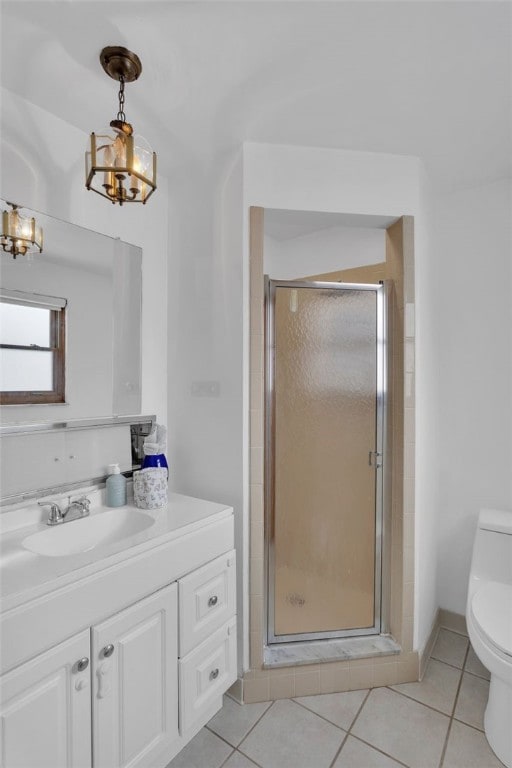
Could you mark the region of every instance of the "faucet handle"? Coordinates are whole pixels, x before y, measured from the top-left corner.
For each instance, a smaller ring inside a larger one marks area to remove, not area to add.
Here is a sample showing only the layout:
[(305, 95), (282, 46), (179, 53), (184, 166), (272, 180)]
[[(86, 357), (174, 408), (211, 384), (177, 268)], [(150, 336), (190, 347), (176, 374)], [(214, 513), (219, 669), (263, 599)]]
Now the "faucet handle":
[(64, 517), (62, 512), (58, 504), (54, 502), (37, 502), (39, 506), (45, 507), (48, 506), (50, 507), (50, 511), (49, 516), (47, 522), (48, 525), (52, 525), (63, 521)]
[(84, 496), (76, 500), (75, 501), (83, 506), (87, 514), (89, 514), (91, 501), (85, 496)]

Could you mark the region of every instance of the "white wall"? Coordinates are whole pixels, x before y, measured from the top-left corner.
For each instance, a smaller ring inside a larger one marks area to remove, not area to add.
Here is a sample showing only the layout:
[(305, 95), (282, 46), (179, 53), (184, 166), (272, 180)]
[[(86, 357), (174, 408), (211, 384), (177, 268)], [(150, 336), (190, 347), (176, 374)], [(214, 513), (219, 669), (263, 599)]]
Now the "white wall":
[(512, 439), (512, 388), (511, 215), (511, 180), (503, 180), (461, 191), (435, 200), (435, 247), (432, 251), (436, 268), (436, 310), (439, 320), (438, 352), (440, 385), (439, 416), (439, 521), (438, 602), (441, 607), (464, 615), (473, 539), (479, 508), (492, 507), (512, 510)]
[(167, 423), (167, 275), (168, 253), (168, 200), (166, 179), (159, 176), (159, 187), (146, 206), (138, 205), (115, 206), (84, 187), (84, 157), (89, 131), (97, 130), (98, 126), (86, 126), (81, 130), (3, 88), (1, 92), (2, 175), (0, 182), (0, 196), (34, 209), (142, 247), (143, 255), (142, 381), (142, 413), (155, 413), (161, 422)]
[[(243, 581), (242, 528), (243, 487), (242, 480), (242, 312), (242, 167), (241, 152), (224, 159), (222, 166), (208, 171), (190, 166), (185, 176), (174, 180), (170, 200), (172, 259), (169, 264), (169, 422), (172, 427), (169, 437), (169, 462), (175, 490), (233, 506), (235, 517), (235, 539), (238, 555), (238, 585)], [(238, 612), (240, 624), (246, 607), (243, 603), (244, 589), (238, 589)], [(241, 665), (243, 634), (239, 631), (239, 661)]]
[(363, 266), (382, 262), (385, 257), (385, 229), (343, 226), (324, 228), (302, 236), (281, 240), (265, 235), (264, 250), (264, 273), (274, 279), (291, 280), (317, 274), (323, 274), (357, 266)]
[[(418, 158), (352, 151), (247, 143), (244, 147), (244, 224), (245, 306), (248, 307), (248, 213), (250, 205), (273, 208), (336, 212), (383, 216), (413, 215), (415, 220), (415, 258), (417, 271), (416, 292), (416, 392), (416, 476), (417, 490), (415, 498), (417, 533), (415, 547), (415, 567), (416, 589), (414, 648), (422, 648), (426, 641), (436, 611), (436, 543), (435, 462), (429, 425), (436, 422), (435, 396), (436, 390), (436, 375), (429, 362), (434, 319), (430, 296), (422, 289), (422, 275), (428, 276), (428, 213), (426, 182), (423, 164)], [(248, 484), (248, 442), (246, 431), (244, 441), (244, 484)], [(245, 311), (244, 365), (248, 366), (248, 318)], [(248, 387), (246, 382), (243, 402), (248, 403)], [(246, 525), (245, 552), (247, 558), (248, 536)]]

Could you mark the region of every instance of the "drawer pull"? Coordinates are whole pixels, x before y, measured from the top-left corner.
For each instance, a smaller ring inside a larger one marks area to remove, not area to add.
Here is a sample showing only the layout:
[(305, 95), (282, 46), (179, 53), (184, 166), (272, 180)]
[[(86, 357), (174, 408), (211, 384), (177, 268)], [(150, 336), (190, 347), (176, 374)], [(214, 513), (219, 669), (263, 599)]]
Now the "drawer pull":
[(106, 658), (110, 657), (114, 652), (114, 645), (112, 644), (107, 644), (102, 650), (101, 655)]
[(215, 668), (217, 669), (211, 671), (209, 677), (210, 680), (214, 680), (218, 677), (219, 673), (219, 668)]
[(211, 607), (215, 606), (217, 604), (218, 600), (218, 598), (216, 594), (208, 599), (208, 606)]
[(110, 674), (112, 663), (110, 662), (104, 662), (98, 666), (96, 673), (98, 678), (98, 686), (97, 695), (99, 699), (104, 698), (111, 693), (111, 681)]
[(89, 663), (89, 658), (85, 657), (81, 659), (76, 663), (76, 670), (80, 672), (84, 671), (88, 667)]

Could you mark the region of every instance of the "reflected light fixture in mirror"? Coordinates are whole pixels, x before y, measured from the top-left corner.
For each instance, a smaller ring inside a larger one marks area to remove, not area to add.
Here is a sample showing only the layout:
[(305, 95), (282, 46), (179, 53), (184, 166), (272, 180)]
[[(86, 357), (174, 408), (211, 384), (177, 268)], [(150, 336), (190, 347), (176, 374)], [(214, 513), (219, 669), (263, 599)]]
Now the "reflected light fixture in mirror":
[(125, 83), (137, 80), (143, 68), (137, 54), (118, 46), (110, 46), (103, 49), (100, 55), (100, 61), (105, 72), (112, 78), (119, 82), (119, 107), (116, 118), (110, 122), (110, 128), (98, 133), (92, 132), (86, 154), (86, 187), (115, 203), (123, 204), (137, 202), (145, 204), (156, 188), (156, 155), (143, 137), (133, 134), (133, 126), (126, 121), (124, 109), (125, 96), (124, 91)]
[(42, 228), (38, 225), (34, 217), (26, 217), (19, 213), (19, 206), (13, 203), (7, 202), (11, 209), (2, 211), (2, 227), (0, 237), (0, 242), (3, 251), (11, 254), (14, 260), (19, 255), (25, 255), (37, 252), (42, 253), (43, 233)]

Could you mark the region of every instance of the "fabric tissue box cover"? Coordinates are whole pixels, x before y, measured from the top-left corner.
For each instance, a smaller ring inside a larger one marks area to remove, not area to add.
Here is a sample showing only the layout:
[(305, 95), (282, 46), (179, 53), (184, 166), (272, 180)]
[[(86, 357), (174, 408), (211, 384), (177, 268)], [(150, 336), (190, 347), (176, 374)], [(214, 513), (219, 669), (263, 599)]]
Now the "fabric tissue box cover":
[(148, 468), (133, 472), (133, 489), (135, 506), (142, 509), (154, 509), (164, 506), (167, 502), (167, 469), (163, 468)]

